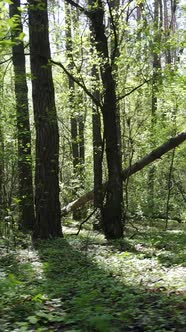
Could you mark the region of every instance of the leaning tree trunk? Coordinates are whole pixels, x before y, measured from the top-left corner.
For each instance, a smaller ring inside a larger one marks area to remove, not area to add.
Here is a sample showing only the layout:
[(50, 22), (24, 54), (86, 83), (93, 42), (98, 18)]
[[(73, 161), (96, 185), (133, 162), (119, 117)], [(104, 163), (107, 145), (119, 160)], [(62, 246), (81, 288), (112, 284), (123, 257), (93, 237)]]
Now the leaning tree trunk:
[(34, 235), (37, 238), (42, 238), (57, 237), (62, 235), (60, 217), (59, 186), (58, 172), (59, 164), (59, 138), (57, 118), (54, 95), (54, 90), (51, 67), (49, 62), (51, 57), (50, 50), (48, 28), (47, 0), (43, 0), (39, 2), (35, 0), (29, 0), (29, 21), (30, 43), (30, 52), (32, 83), (32, 93), (36, 133), (36, 155), (35, 184), (36, 190), (35, 194), (36, 214), (36, 225)]
[(115, 83), (113, 76), (112, 69), (109, 60), (108, 44), (104, 26), (104, 12), (102, 0), (95, 1), (93, 0), (91, 11), (89, 16), (91, 21), (92, 30), (94, 35), (95, 45), (99, 56), (102, 57), (103, 61), (100, 66), (101, 76), (104, 94), (103, 99), (102, 113), (103, 117), (104, 130), (106, 145), (106, 153), (108, 173), (108, 184), (106, 194), (106, 201), (102, 211), (102, 219), (105, 235), (107, 239), (114, 239), (121, 238), (123, 234), (122, 213), (123, 190), (122, 185), (122, 174), (121, 161), (119, 147), (119, 141), (117, 123), (117, 107)]
[[(15, 78), (15, 85), (16, 107), (17, 130), (18, 146), (18, 170), (19, 192), (18, 197), (20, 201), (19, 203), (20, 221), (20, 228), (28, 230), (29, 229), (33, 229), (34, 223), (34, 207), (33, 192), (32, 169), (31, 144), (31, 136), (29, 118), (28, 95), (27, 96), (28, 91), (27, 87), (26, 76), (25, 63), (24, 46), (22, 41), (17, 41), (16, 44), (12, 48), (13, 62)], [(20, 0), (14, 0), (9, 6), (10, 17), (15, 17), (16, 28), (12, 31), (12, 39), (15, 40), (23, 30), (21, 21), (20, 6)]]
[[(127, 168), (122, 171), (122, 180), (124, 181), (129, 177), (141, 170), (153, 162), (160, 159), (162, 156), (171, 150), (175, 148), (181, 144), (185, 141), (186, 141), (186, 131), (185, 131), (171, 138), (157, 148), (152, 151), (144, 157)], [(74, 210), (83, 206), (94, 199), (94, 190), (92, 190), (82, 196), (78, 199), (70, 203), (62, 209), (62, 215), (66, 215)], [(107, 187), (107, 183), (103, 183), (102, 188), (103, 193)]]

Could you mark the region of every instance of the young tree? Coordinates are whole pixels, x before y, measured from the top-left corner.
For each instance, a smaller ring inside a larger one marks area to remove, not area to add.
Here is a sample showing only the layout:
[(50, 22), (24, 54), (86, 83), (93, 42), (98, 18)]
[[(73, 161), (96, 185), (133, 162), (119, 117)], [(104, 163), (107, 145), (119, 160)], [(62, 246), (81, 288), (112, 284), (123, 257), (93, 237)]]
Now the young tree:
[[(153, 16), (154, 24), (153, 23), (154, 27), (154, 48), (152, 58), (152, 67), (153, 71), (152, 76), (152, 82), (151, 105), (151, 129), (150, 127), (151, 134), (150, 132), (151, 148), (153, 149), (155, 145), (156, 129), (157, 108), (158, 98), (157, 99), (158, 90), (160, 83), (161, 72), (160, 74), (161, 67), (160, 54), (161, 31), (161, 25), (162, 23), (160, 19), (160, 2), (159, 0), (155, 0), (154, 5), (154, 18)], [(155, 173), (155, 169), (154, 165), (152, 165), (149, 170), (148, 183), (148, 206), (149, 210), (153, 215), (154, 209), (154, 191)]]
[[(96, 105), (92, 100), (92, 132), (93, 154), (93, 163), (94, 185), (94, 208), (97, 209), (101, 212), (103, 205), (103, 194), (102, 190), (103, 172), (103, 161), (104, 147), (101, 130), (101, 111), (100, 106)], [(99, 71), (99, 67), (95, 62), (92, 66), (91, 74), (93, 79), (95, 83), (92, 88), (92, 92), (95, 100), (97, 100), (101, 105), (101, 96), (99, 84), (100, 82)], [(94, 33), (91, 23), (90, 26), (90, 34), (91, 52), (93, 58), (94, 56)], [(102, 226), (99, 219), (99, 227)], [(92, 1), (89, 1), (90, 6)]]
[(104, 6), (101, 0), (97, 1), (93, 0), (91, 4), (90, 19), (95, 41), (95, 46), (98, 54), (103, 60), (100, 65), (101, 78), (103, 87), (103, 101), (102, 110), (104, 130), (104, 135), (106, 146), (106, 153), (108, 173), (108, 185), (106, 189), (106, 201), (102, 210), (102, 219), (105, 236), (109, 239), (122, 237), (123, 235), (122, 205), (123, 199), (122, 176), (121, 158), (119, 148), (120, 144), (118, 135), (117, 116), (116, 83), (114, 79), (111, 62), (109, 60), (109, 53), (108, 42), (105, 31), (104, 20)]
[[(84, 181), (84, 166), (85, 160), (84, 137), (84, 121), (83, 117), (80, 112), (77, 108), (77, 99), (80, 99), (79, 93), (74, 81), (72, 77), (68, 77), (69, 94), (70, 116), (70, 125), (71, 139), (72, 149), (73, 171), (73, 178), (78, 185), (73, 186), (73, 190), (72, 191), (75, 196), (78, 191), (79, 186), (79, 182), (81, 182), (81, 187), (83, 187)], [(73, 56), (73, 40), (72, 31), (78, 32), (77, 31), (76, 25), (78, 25), (78, 16), (77, 12), (72, 13), (69, 6), (68, 2), (65, 1), (65, 22), (66, 44), (66, 51), (68, 63), (68, 69), (71, 73), (75, 70), (75, 66)], [(73, 219), (77, 220), (81, 219), (81, 211), (79, 210), (73, 212)]]
[(58, 176), (59, 162), (59, 136), (56, 110), (55, 106), (54, 89), (50, 61), (51, 57), (50, 50), (48, 26), (48, 19), (47, 0), (35, 1), (37, 0), (29, 0), (29, 24), (30, 46), (30, 54), (32, 81), (32, 92), (34, 115), (36, 131), (36, 156), (35, 179), (35, 193), (36, 215), (36, 224), (34, 232), (34, 237), (41, 238), (57, 237), (62, 235), (60, 215), (59, 188), (59, 180)]
[(20, 0), (14, 0), (9, 6), (9, 10), (10, 18), (13, 18), (14, 23), (12, 31), (11, 30), (13, 43), (12, 50), (12, 57), (14, 69), (14, 73), (16, 104), (17, 135), (18, 141), (18, 170), (19, 192), (18, 198), (19, 202), (20, 219), (19, 224), (21, 229), (33, 229), (35, 216), (34, 215), (33, 185), (32, 176), (32, 168), (31, 145), (31, 136), (29, 118), (28, 98), (27, 94), (28, 90), (27, 88), (25, 64), (24, 46), (22, 41), (20, 38), (23, 31), (21, 19), (20, 4)]
[(121, 157), (120, 158), (117, 118), (116, 84), (113, 73), (113, 68), (110, 61), (108, 40), (106, 35), (104, 21), (104, 5), (101, 0), (97, 1), (92, 0), (89, 6), (89, 10), (86, 10), (74, 2), (75, 1), (68, 0), (68, 2), (77, 7), (89, 17), (95, 43), (95, 47), (99, 58), (103, 60), (100, 63), (100, 71), (103, 90), (103, 98), (101, 110), (102, 111), (104, 130), (104, 136), (106, 148), (106, 154), (108, 173), (108, 183), (105, 195), (105, 203), (102, 209), (102, 221), (105, 235), (107, 239), (121, 238), (123, 235), (122, 205), (123, 199), (122, 176)]

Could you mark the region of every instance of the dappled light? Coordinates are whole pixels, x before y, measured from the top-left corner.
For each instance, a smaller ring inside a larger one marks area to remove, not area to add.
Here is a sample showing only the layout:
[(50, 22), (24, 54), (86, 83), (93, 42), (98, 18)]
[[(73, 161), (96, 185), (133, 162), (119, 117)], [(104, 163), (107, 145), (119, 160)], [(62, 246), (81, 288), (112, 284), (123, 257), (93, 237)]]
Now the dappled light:
[[(8, 331), (122, 331), (183, 331), (185, 324), (185, 315), (186, 273), (185, 260), (186, 254), (182, 236), (186, 234), (184, 230), (160, 232), (155, 227), (147, 230), (139, 225), (141, 231), (131, 240), (129, 235), (133, 233), (133, 229), (128, 230), (128, 236), (123, 240), (118, 240), (107, 242), (101, 234), (92, 231), (90, 227), (83, 229), (79, 236), (70, 235), (74, 230), (74, 222), (64, 229), (65, 239), (50, 240), (37, 242), (34, 247), (30, 244), (27, 248), (16, 248), (5, 251), (1, 257), (1, 299), (0, 306), (2, 314), (0, 320), (1, 326)], [(1, 241), (1, 250), (4, 245)], [(179, 254), (183, 257), (181, 262)]]
[(186, 332), (186, 170), (186, 77), (185, 73), (186, 53), (185, 45), (186, 17), (186, 7), (183, 0), (88, 0), (27, 0), (0, 0), (0, 332)]

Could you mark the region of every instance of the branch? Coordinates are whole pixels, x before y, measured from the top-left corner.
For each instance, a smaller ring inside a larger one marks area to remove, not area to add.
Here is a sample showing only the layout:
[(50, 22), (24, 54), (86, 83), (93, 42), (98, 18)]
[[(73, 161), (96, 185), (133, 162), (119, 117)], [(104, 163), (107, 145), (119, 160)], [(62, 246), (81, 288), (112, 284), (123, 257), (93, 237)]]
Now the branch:
[(165, 154), (171, 150), (175, 148), (186, 140), (186, 131), (185, 131), (171, 138), (166, 142), (157, 148), (155, 149), (143, 158), (138, 161), (130, 167), (129, 167), (124, 170), (123, 169), (122, 176), (124, 182), (128, 177), (129, 177), (142, 169), (148, 165), (153, 162), (157, 159), (159, 159)]
[(88, 16), (89, 16), (89, 11), (87, 10), (83, 7), (79, 5), (79, 4), (72, 0), (67, 0), (65, 1), (74, 7), (78, 9), (83, 13)]
[(100, 107), (102, 110), (102, 106), (100, 102), (95, 98), (94, 94), (93, 94), (86, 88), (85, 84), (84, 84), (81, 82), (69, 72), (61, 62), (57, 62), (53, 60), (51, 60), (51, 64), (52, 63), (58, 66), (63, 69), (63, 70), (67, 76), (71, 79), (79, 86), (84, 90), (86, 94), (90, 97), (97, 107)]
[[(157, 148), (152, 151), (143, 158), (138, 161), (129, 167), (123, 170), (122, 173), (122, 178), (124, 182), (128, 177), (129, 177), (142, 169), (151, 163), (158, 159), (159, 159), (165, 154), (178, 146), (186, 140), (186, 131), (185, 131), (171, 138)], [(63, 217), (64, 216), (68, 214), (68, 213), (77, 209), (84, 205), (88, 202), (93, 200), (94, 198), (94, 190), (92, 190), (74, 201), (70, 203), (62, 209), (61, 213)], [(102, 185), (102, 190), (104, 191), (105, 190), (107, 186), (107, 182)]]
[(1, 65), (8, 62), (12, 60), (12, 57), (11, 57), (8, 59), (4, 60), (0, 62), (0, 66)]
[(84, 223), (86, 223), (93, 215), (96, 211), (97, 210), (97, 206), (89, 215), (86, 219), (81, 222), (77, 233), (75, 234), (78, 235), (79, 235), (80, 232)]
[(118, 101), (122, 100), (123, 99), (127, 96), (128, 96), (141, 87), (145, 84), (149, 82), (151, 79), (147, 80), (144, 81), (144, 82), (137, 86), (127, 93), (123, 95), (118, 97), (117, 100)]

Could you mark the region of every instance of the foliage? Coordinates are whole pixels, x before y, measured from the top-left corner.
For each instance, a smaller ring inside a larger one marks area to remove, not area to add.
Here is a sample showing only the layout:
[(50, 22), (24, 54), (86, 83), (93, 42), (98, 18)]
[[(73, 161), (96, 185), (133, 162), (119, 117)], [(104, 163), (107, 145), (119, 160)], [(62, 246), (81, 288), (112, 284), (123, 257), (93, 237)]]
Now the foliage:
[[(185, 172), (186, 154), (184, 145), (169, 153), (152, 168), (141, 171), (124, 183), (124, 204), (127, 220), (124, 240), (107, 243), (101, 234), (94, 233), (89, 229), (81, 232), (78, 238), (68, 234), (75, 232), (76, 228), (64, 226), (65, 239), (61, 239), (37, 242), (34, 248), (28, 236), (20, 234), (17, 223), (17, 137), (15, 122), (16, 117), (10, 51), (13, 44), (9, 33), (16, 28), (17, 18), (8, 19), (8, 1), (0, 1), (0, 191), (0, 251), (0, 331), (32, 331), (133, 332), (137, 331), (156, 332), (172, 331), (182, 332), (185, 327), (186, 275), (185, 228), (186, 177)], [(185, 71), (185, 7), (178, 4), (177, 25), (167, 31), (165, 27), (167, 18), (163, 13), (164, 25), (158, 30), (155, 22), (154, 3), (141, 1), (128, 2), (110, 13), (108, 7), (105, 3), (105, 24), (108, 46), (113, 45), (114, 33), (117, 48), (117, 55), (112, 64), (112, 68), (116, 82), (116, 89), (120, 114), (122, 163), (124, 168), (140, 158), (174, 134), (185, 129), (185, 92), (186, 88)], [(58, 67), (53, 66), (53, 72), (60, 138), (60, 175), (61, 201), (63, 205), (74, 199), (74, 188), (77, 196), (92, 188), (93, 179), (92, 154), (92, 100), (87, 95), (82, 86), (90, 92), (98, 91), (102, 102), (104, 92), (100, 81), (100, 68), (103, 62), (90, 42), (89, 20), (79, 13), (71, 9), (73, 26), (72, 33), (72, 49), (73, 69), (69, 72), (76, 80), (73, 105), (68, 102), (72, 92), (68, 89), (68, 76)], [(62, 2), (49, 1), (50, 28), (52, 59), (63, 62), (65, 69), (70, 65), (65, 55), (66, 39), (64, 35), (64, 6)], [(73, 177), (72, 143), (70, 133), (70, 114), (73, 110), (74, 116), (82, 116), (85, 122), (85, 177), (83, 186), (77, 177)], [(152, 63), (155, 56), (160, 58), (161, 65), (156, 73)], [(99, 78), (95, 80), (91, 75), (92, 65), (96, 68)], [(152, 116), (152, 99), (154, 93), (156, 114)], [(153, 174), (153, 186), (149, 189), (149, 179), (151, 170)], [(104, 178), (107, 178), (105, 155), (103, 161)], [(171, 218), (184, 221), (180, 224), (171, 222)], [(166, 62), (167, 53), (171, 53), (171, 63)], [(32, 76), (28, 72), (29, 94)], [(114, 32), (111, 28), (113, 17), (116, 23)], [(25, 34), (28, 34), (25, 15), (24, 26)], [(23, 39), (24, 34), (20, 34), (16, 43)], [(156, 215), (165, 216), (157, 222)], [(35, 134), (33, 129), (32, 140), (35, 144)], [(157, 74), (155, 83), (153, 74)], [(32, 110), (30, 116), (33, 124)], [(169, 228), (165, 231), (166, 222)], [(138, 15), (141, 7), (140, 20)], [(183, 13), (183, 19), (178, 16)]]
[(74, 228), (65, 227), (65, 239), (50, 240), (37, 242), (34, 248), (28, 240), (22, 242), (16, 247), (10, 247), (7, 251), (4, 247), (4, 243), (1, 239), (1, 264), (0, 287), (1, 293), (0, 308), (1, 316), (0, 321), (2, 329), (8, 331), (93, 331), (101, 332), (106, 331), (150, 331), (179, 331), (183, 331), (185, 324), (185, 259), (186, 255), (185, 248), (185, 225), (172, 224), (166, 232), (162, 230), (161, 224), (154, 224), (152, 228), (145, 224), (135, 223), (136, 230), (128, 223), (127, 230), (127, 237), (123, 240), (107, 243), (100, 234), (94, 233), (90, 229), (82, 232), (78, 238), (67, 234), (74, 232)]

